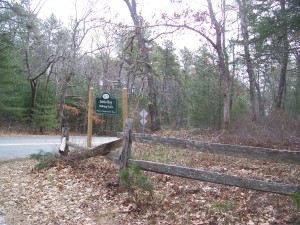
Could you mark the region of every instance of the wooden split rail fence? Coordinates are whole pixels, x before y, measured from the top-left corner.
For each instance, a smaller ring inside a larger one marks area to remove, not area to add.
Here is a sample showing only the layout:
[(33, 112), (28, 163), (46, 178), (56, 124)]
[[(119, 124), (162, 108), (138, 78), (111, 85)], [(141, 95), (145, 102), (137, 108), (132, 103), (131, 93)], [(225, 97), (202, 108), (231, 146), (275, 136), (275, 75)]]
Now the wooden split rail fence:
[[(196, 151), (238, 157), (254, 159), (280, 163), (294, 164), (299, 165), (300, 163), (300, 152), (296, 151), (278, 150), (263, 148), (239, 146), (201, 142), (199, 141), (189, 140), (134, 133), (132, 133), (133, 123), (133, 119), (127, 119), (125, 125), (124, 133), (118, 133), (119, 140), (107, 144), (101, 145), (89, 151), (83, 151), (82, 155), (74, 157), (71, 159), (92, 157), (98, 155), (105, 155), (109, 158), (117, 161), (120, 165), (121, 169), (128, 166), (128, 164), (135, 163), (143, 170), (202, 181), (250, 189), (287, 195), (293, 192), (300, 193), (300, 185), (264, 181), (244, 178), (217, 172), (166, 164), (159, 163), (141, 160), (137, 160), (129, 159), (131, 151), (132, 142), (147, 143), (175, 147), (181, 149), (190, 149)], [(120, 156), (110, 151), (122, 146), (122, 151)], [(71, 143), (67, 141), (67, 145), (77, 148), (82, 148)]]

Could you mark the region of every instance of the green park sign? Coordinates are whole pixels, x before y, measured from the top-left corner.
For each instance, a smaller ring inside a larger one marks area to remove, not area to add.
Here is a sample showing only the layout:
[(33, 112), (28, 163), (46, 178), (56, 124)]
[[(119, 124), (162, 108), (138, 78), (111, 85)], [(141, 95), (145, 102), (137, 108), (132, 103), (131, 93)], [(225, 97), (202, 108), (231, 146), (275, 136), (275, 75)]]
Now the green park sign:
[(95, 109), (96, 113), (103, 114), (116, 114), (117, 112), (117, 99), (111, 98), (109, 93), (105, 93), (101, 96), (103, 97), (96, 97), (95, 104)]

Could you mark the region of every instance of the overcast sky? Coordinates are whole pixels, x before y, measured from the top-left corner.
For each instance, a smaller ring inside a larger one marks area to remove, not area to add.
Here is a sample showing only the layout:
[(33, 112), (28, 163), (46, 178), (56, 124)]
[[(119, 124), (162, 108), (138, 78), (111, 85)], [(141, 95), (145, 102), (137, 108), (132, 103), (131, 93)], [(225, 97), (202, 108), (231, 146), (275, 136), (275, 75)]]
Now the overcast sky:
[[(33, 0), (32, 5), (33, 10), (37, 5), (40, 10), (38, 16), (43, 19), (47, 18), (52, 13), (63, 22), (67, 26), (70, 18), (75, 12), (75, 4), (76, 0)], [(164, 12), (170, 11), (175, 13), (179, 6), (174, 4), (170, 4), (170, 0), (137, 0), (137, 10), (142, 12), (143, 17), (148, 21), (150, 21), (154, 14), (159, 15)], [(122, 0), (98, 0), (97, 7), (100, 10), (105, 4), (111, 8), (109, 17), (113, 17), (114, 15), (118, 14), (118, 20), (119, 20), (128, 24), (132, 24), (129, 12), (125, 2)], [(173, 41), (175, 47), (179, 50), (186, 46), (193, 51), (197, 49), (199, 45), (199, 36), (195, 35), (195, 32), (188, 36), (184, 35), (179, 36), (169, 36), (167, 37)], [(187, 4), (196, 6), (203, 9), (205, 6), (206, 0), (201, 1), (193, 0), (189, 0), (184, 2), (182, 8)], [(80, 16), (80, 11), (84, 9), (84, 4), (87, 4), (88, 0), (78, 0), (77, 2)]]
[[(76, 0), (33, 0), (33, 7), (39, 5), (43, 5), (39, 14), (43, 19), (53, 13), (58, 17), (64, 21), (70, 17), (74, 13), (75, 5)], [(142, 11), (143, 16), (149, 20), (153, 13), (160, 14), (161, 12), (165, 12), (171, 9), (176, 9), (175, 4), (171, 4), (170, 0), (137, 0), (137, 7), (138, 11)], [(129, 17), (129, 13), (126, 4), (123, 0), (98, 0), (98, 8), (100, 8), (104, 5), (108, 5), (112, 9), (112, 13), (118, 13), (122, 19), (123, 18)], [(181, 5), (196, 5), (198, 6), (202, 4), (198, 1), (194, 0), (189, 0)], [(90, 0), (78, 0), (76, 4), (82, 5), (86, 4)], [(206, 1), (204, 0), (201, 2), (206, 3)]]

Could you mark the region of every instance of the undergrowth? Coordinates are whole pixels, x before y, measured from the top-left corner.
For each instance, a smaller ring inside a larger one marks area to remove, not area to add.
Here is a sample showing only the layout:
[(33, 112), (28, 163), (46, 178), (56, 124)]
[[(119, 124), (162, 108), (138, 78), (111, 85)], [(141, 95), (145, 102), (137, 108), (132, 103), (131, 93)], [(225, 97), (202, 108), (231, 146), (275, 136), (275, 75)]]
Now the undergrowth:
[(153, 199), (153, 185), (149, 179), (144, 175), (140, 169), (137, 164), (133, 163), (128, 168), (121, 170), (120, 175), (120, 181), (121, 185), (123, 185), (129, 193), (130, 195), (134, 197), (136, 201), (140, 201), (139, 200), (142, 196), (141, 197), (141, 192), (145, 191), (147, 192), (149, 197)]
[(31, 153), (30, 158), (35, 160), (39, 162), (35, 165), (35, 167), (38, 171), (39, 170), (50, 168), (56, 166), (58, 162), (59, 158), (59, 154), (57, 153), (50, 152), (46, 152), (42, 150), (38, 153), (36, 154), (32, 154)]
[(298, 212), (298, 217), (296, 223), (296, 224), (300, 225), (300, 195), (298, 193), (294, 192), (293, 191), (290, 195), (290, 197)]

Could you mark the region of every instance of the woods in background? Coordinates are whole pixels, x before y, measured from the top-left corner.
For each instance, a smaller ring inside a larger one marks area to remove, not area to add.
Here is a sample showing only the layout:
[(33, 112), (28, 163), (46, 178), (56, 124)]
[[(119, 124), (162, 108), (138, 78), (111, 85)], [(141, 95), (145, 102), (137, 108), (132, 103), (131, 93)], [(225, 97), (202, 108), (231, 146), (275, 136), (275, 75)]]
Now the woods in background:
[[(97, 96), (107, 91), (118, 100), (119, 116), (94, 115), (94, 132), (100, 134), (113, 133), (122, 129), (121, 120), (121, 91), (124, 86), (128, 89), (129, 109), (130, 116), (138, 122), (140, 111), (144, 108), (149, 112), (148, 127), (150, 131), (157, 131), (164, 127), (175, 129), (205, 128), (210, 127), (223, 130), (227, 130), (239, 121), (248, 120), (253, 124), (273, 120), (269, 118), (293, 118), (299, 126), (300, 101), (300, 5), (298, 1), (288, 0), (269, 1), (241, 0), (231, 1), (221, 0), (218, 6), (214, 5), (208, 0), (206, 9), (201, 6), (197, 9), (176, 0), (169, 4), (181, 4), (181, 11), (170, 11), (156, 16), (156, 23), (152, 24), (143, 17), (143, 10), (135, 0), (119, 0), (132, 19), (127, 24), (115, 23), (113, 18), (108, 20), (104, 15), (107, 8), (103, 7), (103, 15), (95, 12), (93, 4), (88, 5), (82, 16), (75, 9), (74, 16), (67, 27), (53, 15), (44, 20), (39, 19), (31, 6), (30, 1), (13, 1), (5, 0), (0, 2), (0, 121), (31, 124), (37, 132), (56, 130), (64, 123), (68, 123), (73, 131), (86, 132), (87, 124), (87, 101), (89, 87), (93, 87)], [(187, 48), (177, 49), (171, 39), (175, 35), (179, 35), (188, 30), (199, 37), (198, 50), (194, 51)]]

